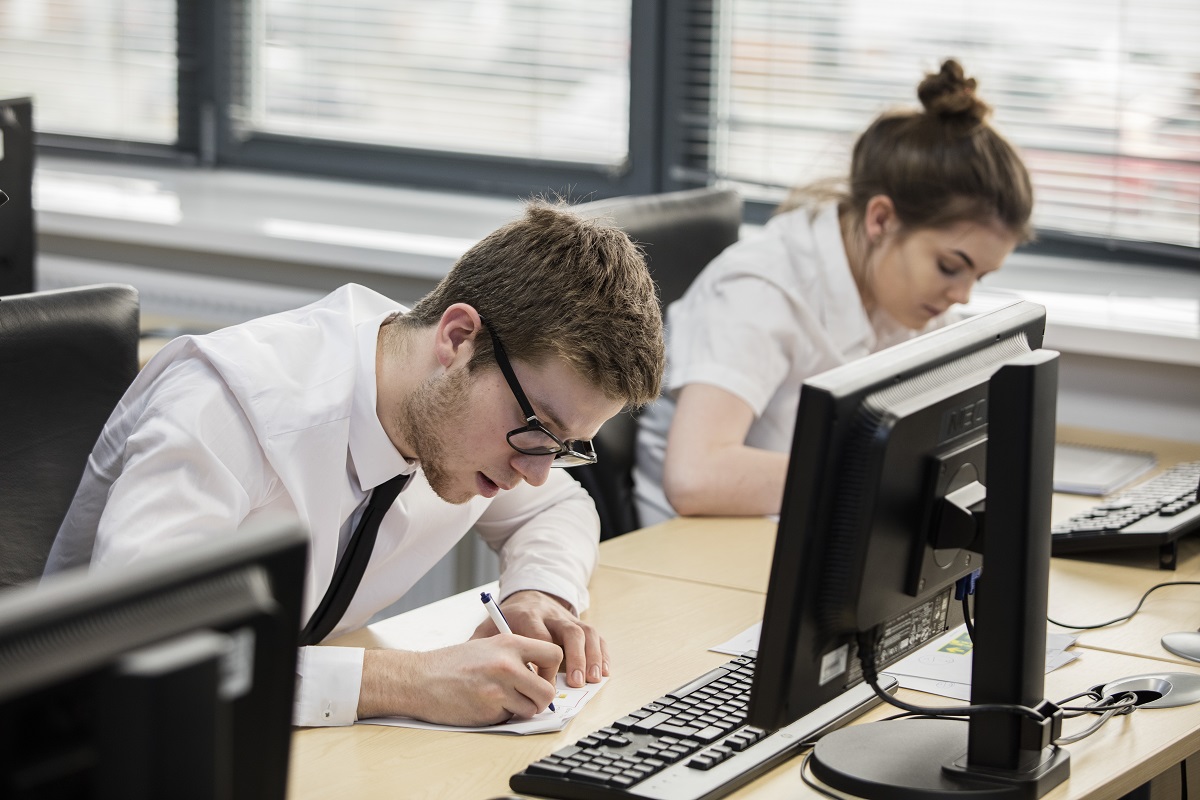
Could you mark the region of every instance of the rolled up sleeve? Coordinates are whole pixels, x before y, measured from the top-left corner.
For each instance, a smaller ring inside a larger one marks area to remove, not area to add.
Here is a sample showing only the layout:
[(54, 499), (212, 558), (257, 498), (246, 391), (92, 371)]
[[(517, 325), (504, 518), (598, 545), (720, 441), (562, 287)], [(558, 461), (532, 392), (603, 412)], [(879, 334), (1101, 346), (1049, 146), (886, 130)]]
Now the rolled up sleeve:
[(547, 482), (538, 488), (523, 484), (497, 497), (476, 523), (476, 531), (500, 557), (500, 599), (520, 591), (535, 590), (549, 593), (567, 602), (577, 614), (582, 614), (589, 605), (588, 583), (598, 560), (599, 520), (592, 497), (565, 471), (553, 470)]

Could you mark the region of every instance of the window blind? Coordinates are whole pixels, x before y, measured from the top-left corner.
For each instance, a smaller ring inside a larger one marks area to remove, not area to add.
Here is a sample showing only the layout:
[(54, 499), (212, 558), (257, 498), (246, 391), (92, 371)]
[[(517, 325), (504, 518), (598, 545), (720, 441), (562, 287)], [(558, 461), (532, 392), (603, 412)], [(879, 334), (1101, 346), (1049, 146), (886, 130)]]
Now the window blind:
[(1192, 0), (1022, 0), (947, 3), (942, 0), (700, 0), (695, 14), (713, 18), (711, 42), (699, 44), (691, 64), (698, 74), (691, 83), (711, 85), (708, 119), (701, 130), (710, 182), (739, 186), (749, 198), (776, 202), (790, 186), (845, 174), (855, 138), (879, 112), (898, 107), (919, 107), (915, 86), (946, 57), (956, 57), (980, 83), (980, 94), (995, 110), (992, 122), (1020, 149), (1034, 178), (1036, 194), (1035, 223), (1039, 229), (1110, 240), (1200, 247), (1200, 4)]
[(176, 0), (10, 0), (0, 4), (0, 96), (34, 96), (34, 129), (43, 132), (80, 135), (128, 141), (173, 144), (177, 138)]
[(629, 152), (629, 84), (630, 0), (370, 0), (348, 4), (336, 1), (244, 0), (236, 22), (241, 34), (237, 82), (239, 93), (232, 118), (243, 136), (261, 133), (430, 150), (609, 165), (622, 164)]

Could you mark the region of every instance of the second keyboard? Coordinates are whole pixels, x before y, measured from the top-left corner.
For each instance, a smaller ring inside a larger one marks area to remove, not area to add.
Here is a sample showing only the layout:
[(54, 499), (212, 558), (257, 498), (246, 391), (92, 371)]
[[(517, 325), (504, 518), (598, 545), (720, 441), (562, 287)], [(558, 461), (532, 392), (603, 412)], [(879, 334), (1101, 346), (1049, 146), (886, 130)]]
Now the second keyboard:
[(1051, 527), (1052, 552), (1056, 555), (1130, 547), (1168, 546), (1185, 534), (1200, 530), (1200, 503), (1197, 498), (1197, 489), (1200, 484), (1200, 461), (1180, 464), (1084, 511)]

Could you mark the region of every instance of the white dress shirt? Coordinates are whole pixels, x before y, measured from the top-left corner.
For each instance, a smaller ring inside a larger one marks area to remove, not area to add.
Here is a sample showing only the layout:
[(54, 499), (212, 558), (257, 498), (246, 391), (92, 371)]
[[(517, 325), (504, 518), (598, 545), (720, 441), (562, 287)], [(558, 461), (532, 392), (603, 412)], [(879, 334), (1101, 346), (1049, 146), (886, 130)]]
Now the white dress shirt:
[[(393, 312), (405, 310), (386, 297), (360, 286), (349, 285), (308, 306), (201, 336), (176, 339), (154, 357), (133, 383), (105, 426), (50, 555), (46, 573), (85, 563), (105, 569), (214, 536), (228, 536), (264, 517), (295, 515), (311, 532), (302, 625), (326, 593), (339, 557), (374, 487), (399, 473), (415, 473), (385, 517), (362, 582), (332, 636), (363, 626), (372, 615), (399, 599), (473, 527), (500, 556), (501, 598), (524, 589), (544, 590), (565, 600), (580, 614), (588, 605), (587, 583), (596, 562), (599, 525), (592, 498), (563, 470), (553, 470), (543, 487), (521, 485), (490, 500), (479, 497), (457, 506), (435, 496), (417, 463), (409, 463), (394, 449), (376, 415), (375, 356), (379, 325)], [(306, 647), (300, 649), (294, 723), (301, 725), (350, 724), (356, 717), (363, 656), (361, 648)]]
[[(730, 246), (704, 269), (681, 298), (669, 306), (666, 317), (667, 369), (662, 396), (640, 414), (635, 483), (640, 524), (647, 526), (676, 516), (661, 487), (666, 443), (680, 388), (695, 383), (714, 385), (746, 401), (755, 415), (745, 440), (746, 446), (778, 452), (790, 452), (801, 387), (805, 379), (918, 335), (880, 311), (868, 316), (853, 278), (842, 241), (836, 206), (830, 205), (814, 215), (804, 208), (774, 216), (760, 232)], [(931, 323), (927, 330), (946, 323), (941, 318)]]

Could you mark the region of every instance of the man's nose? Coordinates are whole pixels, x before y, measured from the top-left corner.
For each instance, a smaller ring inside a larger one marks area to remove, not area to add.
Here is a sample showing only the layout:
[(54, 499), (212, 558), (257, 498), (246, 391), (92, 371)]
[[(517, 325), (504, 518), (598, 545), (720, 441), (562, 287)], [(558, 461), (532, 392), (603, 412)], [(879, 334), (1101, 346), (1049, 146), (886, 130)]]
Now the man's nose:
[(538, 456), (523, 454), (517, 454), (512, 463), (514, 467), (524, 480), (532, 486), (540, 486), (546, 482), (551, 468), (552, 457), (545, 455)]

